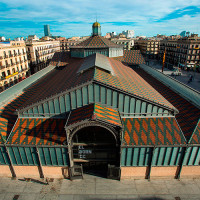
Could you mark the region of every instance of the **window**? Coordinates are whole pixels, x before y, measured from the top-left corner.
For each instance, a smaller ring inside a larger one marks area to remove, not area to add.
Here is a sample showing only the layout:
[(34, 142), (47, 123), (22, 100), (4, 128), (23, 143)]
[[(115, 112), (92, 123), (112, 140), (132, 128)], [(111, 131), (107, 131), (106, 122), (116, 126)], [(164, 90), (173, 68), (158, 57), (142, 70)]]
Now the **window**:
[(6, 78), (4, 77), (6, 77), (5, 72), (2, 72), (2, 77)]

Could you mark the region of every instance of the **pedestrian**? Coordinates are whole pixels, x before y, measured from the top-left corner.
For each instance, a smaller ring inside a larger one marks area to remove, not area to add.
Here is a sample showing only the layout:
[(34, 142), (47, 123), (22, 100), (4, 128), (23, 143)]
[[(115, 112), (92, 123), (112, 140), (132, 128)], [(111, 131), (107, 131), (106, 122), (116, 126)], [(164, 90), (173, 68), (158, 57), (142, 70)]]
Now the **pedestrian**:
[(192, 82), (193, 78), (193, 77), (190, 73), (190, 79), (189, 77), (188, 83)]

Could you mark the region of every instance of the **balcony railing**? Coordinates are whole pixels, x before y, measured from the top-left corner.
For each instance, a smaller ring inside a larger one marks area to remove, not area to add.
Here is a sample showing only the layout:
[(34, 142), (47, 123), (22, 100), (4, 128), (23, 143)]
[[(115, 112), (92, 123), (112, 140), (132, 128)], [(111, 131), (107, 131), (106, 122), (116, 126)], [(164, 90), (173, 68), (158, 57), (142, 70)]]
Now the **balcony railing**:
[(3, 59), (3, 56), (0, 56), (0, 59)]
[(12, 74), (5, 77), (7, 79), (13, 76), (18, 74), (18, 72), (16, 72)]
[(8, 64), (7, 63), (6, 67), (10, 67), (12, 65)]

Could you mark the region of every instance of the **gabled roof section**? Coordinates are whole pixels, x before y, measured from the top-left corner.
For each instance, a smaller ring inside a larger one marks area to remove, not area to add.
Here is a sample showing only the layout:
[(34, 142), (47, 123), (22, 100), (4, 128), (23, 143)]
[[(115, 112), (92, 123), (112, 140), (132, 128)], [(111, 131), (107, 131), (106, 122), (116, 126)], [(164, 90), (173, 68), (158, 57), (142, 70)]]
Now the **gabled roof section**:
[(107, 39), (101, 36), (97, 35), (93, 36), (92, 36), (80, 43), (75, 46), (69, 48), (73, 48), (99, 48), (110, 48), (114, 47), (115, 48), (122, 48), (122, 46), (118, 45)]
[(110, 63), (108, 59), (109, 58), (101, 54), (97, 53), (96, 53), (92, 55), (85, 58), (85, 59), (78, 71), (78, 73), (83, 72), (91, 68), (96, 67), (100, 68), (113, 75), (114, 75), (114, 72)]
[(145, 62), (144, 58), (141, 53), (140, 50), (128, 50), (124, 51), (124, 57), (123, 55), (124, 59), (123, 62), (128, 63), (126, 64), (132, 65), (145, 64)]
[(78, 74), (77, 72), (84, 60), (85, 59), (69, 58), (68, 60), (69, 64), (65, 67), (61, 69), (55, 69), (48, 75), (48, 79), (47, 81), (41, 80), (44, 82), (43, 83), (36, 91), (27, 101), (23, 103), (19, 109), (21, 109), (30, 105), (51, 97), (60, 93), (81, 85), (91, 81), (93, 80), (94, 73), (94, 69), (90, 70), (88, 70), (84, 73), (82, 74)]
[(112, 108), (96, 103), (95, 104), (91, 104), (71, 111), (69, 118), (66, 124), (67, 127), (72, 126), (73, 126), (76, 124), (86, 120), (99, 120), (110, 124), (116, 126), (122, 126), (120, 118), (119, 113), (118, 111)]
[(125, 145), (177, 145), (186, 144), (186, 140), (181, 130), (178, 125), (177, 121), (173, 118), (123, 118), (122, 120), (124, 127), (124, 131), (122, 144)]
[(189, 144), (200, 144), (200, 118), (195, 129), (193, 133), (189, 142)]
[(135, 69), (136, 72), (156, 90), (174, 106), (179, 110), (179, 112), (176, 116), (177, 121), (181, 128), (187, 141), (189, 141), (195, 129), (200, 118), (200, 109), (171, 89), (155, 78), (143, 70), (144, 69), (138, 68), (140, 69)]
[(66, 133), (64, 127), (66, 120), (67, 119), (39, 118), (19, 118), (16, 124), (15, 125), (13, 130), (10, 135), (8, 139), (7, 144), (31, 145), (62, 145), (63, 143), (66, 139)]
[(178, 112), (175, 107), (171, 104), (150, 85), (143, 79), (133, 70), (131, 68), (124, 65), (120, 62), (112, 58), (109, 58), (109, 60), (113, 70), (114, 70), (115, 76), (114, 76), (99, 69), (95, 69), (94, 81), (95, 80), (105, 84), (113, 87), (117, 89), (123, 90), (141, 98), (148, 100), (169, 108)]
[(124, 55), (119, 57), (115, 57), (115, 59), (124, 63), (124, 64), (133, 65), (145, 64), (145, 60), (140, 51), (141, 50), (125, 50), (124, 53)]

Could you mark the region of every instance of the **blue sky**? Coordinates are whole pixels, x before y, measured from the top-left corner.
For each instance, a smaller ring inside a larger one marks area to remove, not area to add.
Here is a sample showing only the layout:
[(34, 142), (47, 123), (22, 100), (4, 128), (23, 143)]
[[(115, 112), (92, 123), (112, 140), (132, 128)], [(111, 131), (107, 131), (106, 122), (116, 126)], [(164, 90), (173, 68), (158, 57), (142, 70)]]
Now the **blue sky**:
[(104, 35), (108, 32), (114, 31), (118, 33), (128, 29), (135, 31), (135, 35), (140, 35), (153, 36), (157, 34), (164, 34), (168, 35), (177, 34), (184, 30), (197, 33), (200, 33), (200, 0), (167, 0), (163, 1), (157, 0), (123, 0), (58, 0), (0, 0), (0, 35), (13, 39), (15, 37), (21, 36), (26, 37), (29, 35), (35, 34), (41, 38), (43, 35), (43, 24), (49, 24), (52, 35), (58, 35), (66, 37), (91, 35), (91, 25), (96, 20), (96, 16), (102, 27), (102, 34)]

